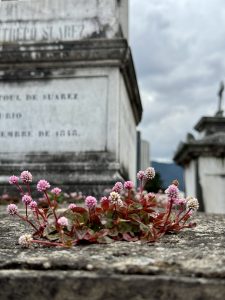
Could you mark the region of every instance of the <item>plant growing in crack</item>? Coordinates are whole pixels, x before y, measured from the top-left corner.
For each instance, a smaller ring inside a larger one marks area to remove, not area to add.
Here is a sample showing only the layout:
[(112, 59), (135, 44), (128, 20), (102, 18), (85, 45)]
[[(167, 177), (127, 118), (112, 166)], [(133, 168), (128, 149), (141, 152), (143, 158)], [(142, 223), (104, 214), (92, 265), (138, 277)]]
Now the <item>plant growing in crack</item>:
[[(50, 183), (43, 179), (37, 183), (37, 189), (45, 198), (48, 206), (43, 209), (38, 207), (38, 203), (32, 198), (30, 185), (32, 181), (32, 174), (28, 171), (23, 171), (19, 177), (13, 175), (9, 179), (9, 183), (16, 186), (22, 197), (22, 202), (25, 208), (24, 213), (20, 213), (16, 204), (8, 204), (7, 211), (10, 215), (19, 217), (23, 221), (27, 223), (33, 230), (33, 234), (25, 234), (19, 238), (19, 243), (24, 247), (28, 247), (34, 243), (49, 246), (71, 247), (81, 243), (109, 243), (115, 241), (131, 241), (154, 242), (167, 233), (176, 233), (185, 228), (194, 228), (196, 224), (188, 221), (199, 207), (198, 200), (191, 197), (184, 199), (179, 197), (178, 181), (175, 179), (165, 192), (167, 196), (167, 204), (166, 208), (162, 208), (157, 202), (155, 195), (144, 191), (144, 185), (155, 177), (155, 169), (150, 167), (143, 171), (139, 171), (137, 175), (139, 182), (139, 188), (135, 190), (133, 182), (129, 181), (116, 183), (107, 197), (102, 197), (98, 203), (96, 197), (90, 196), (86, 197), (83, 205), (79, 206), (72, 202), (64, 211), (58, 210), (58, 205), (57, 200), (61, 194), (61, 189), (56, 187), (50, 190)], [(25, 186), (20, 185), (20, 179)]]

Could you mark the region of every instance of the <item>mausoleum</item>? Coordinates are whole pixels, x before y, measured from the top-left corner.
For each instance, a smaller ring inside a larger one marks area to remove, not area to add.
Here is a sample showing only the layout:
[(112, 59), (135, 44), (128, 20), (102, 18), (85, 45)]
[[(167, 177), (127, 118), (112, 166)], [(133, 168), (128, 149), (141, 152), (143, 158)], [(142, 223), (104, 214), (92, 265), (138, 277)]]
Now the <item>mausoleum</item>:
[(221, 113), (211, 117), (202, 117), (194, 128), (200, 133), (200, 137), (196, 140), (192, 134), (187, 134), (187, 141), (180, 143), (180, 144), (174, 157), (176, 163), (184, 167), (186, 194), (197, 197), (201, 205), (201, 209), (207, 212), (218, 213), (225, 213), (225, 118)]

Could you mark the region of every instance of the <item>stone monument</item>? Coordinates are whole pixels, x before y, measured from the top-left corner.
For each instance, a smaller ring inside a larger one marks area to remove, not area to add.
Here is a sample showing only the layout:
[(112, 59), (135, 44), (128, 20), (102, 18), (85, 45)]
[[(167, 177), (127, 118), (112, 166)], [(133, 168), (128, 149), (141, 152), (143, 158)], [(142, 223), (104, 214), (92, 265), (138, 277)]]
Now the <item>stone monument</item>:
[(142, 108), (132, 56), (128, 43), (128, 0), (26, 0), (22, 1), (0, 1), (0, 158), (0, 193), (7, 189), (7, 179), (10, 174), (17, 174), (24, 169), (34, 173), (34, 180), (44, 177), (54, 185), (60, 185), (66, 191), (78, 190), (98, 195), (104, 188), (110, 187), (116, 180), (128, 179), (135, 180), (136, 166), (136, 126), (141, 120)]
[(201, 204), (201, 209), (213, 213), (225, 213), (225, 119), (221, 105), (222, 93), (219, 93), (219, 109), (215, 116), (209, 117), (202, 117), (196, 125), (195, 128), (201, 134), (201, 138), (195, 139), (192, 134), (188, 134), (186, 142), (180, 144), (174, 157), (176, 163), (184, 167), (186, 194), (194, 196), (198, 198)]

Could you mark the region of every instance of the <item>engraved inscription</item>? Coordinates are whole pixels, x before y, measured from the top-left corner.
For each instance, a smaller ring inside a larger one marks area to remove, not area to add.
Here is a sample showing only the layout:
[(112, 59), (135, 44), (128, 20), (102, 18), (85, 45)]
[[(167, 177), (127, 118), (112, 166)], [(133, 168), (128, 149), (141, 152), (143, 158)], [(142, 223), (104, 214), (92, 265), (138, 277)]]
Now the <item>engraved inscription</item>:
[(50, 81), (38, 80), (21, 81), (20, 83), (12, 82), (0, 82), (0, 151), (5, 152), (54, 151), (104, 151), (106, 146), (107, 118), (107, 77), (89, 77), (84, 77), (60, 79), (54, 79)]
[(54, 25), (48, 25), (44, 23), (40, 23), (37, 25), (31, 22), (24, 23), (26, 22), (16, 22), (10, 23), (0, 24), (0, 41), (4, 42), (8, 42), (33, 41), (33, 42), (40, 41), (66, 40), (72, 40), (77, 39), (81, 36), (83, 29), (83, 25), (80, 23), (72, 24), (74, 23), (59, 25), (54, 23)]

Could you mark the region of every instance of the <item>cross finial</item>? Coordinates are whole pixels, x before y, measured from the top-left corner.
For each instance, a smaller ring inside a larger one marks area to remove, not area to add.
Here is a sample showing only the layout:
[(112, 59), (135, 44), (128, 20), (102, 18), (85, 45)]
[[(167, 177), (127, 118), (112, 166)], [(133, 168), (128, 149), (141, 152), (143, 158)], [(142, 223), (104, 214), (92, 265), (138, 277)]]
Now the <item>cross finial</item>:
[(223, 81), (221, 81), (220, 86), (218, 93), (219, 101), (218, 108), (218, 112), (216, 114), (217, 116), (221, 116), (223, 115), (222, 104), (223, 95), (224, 89), (224, 85)]

